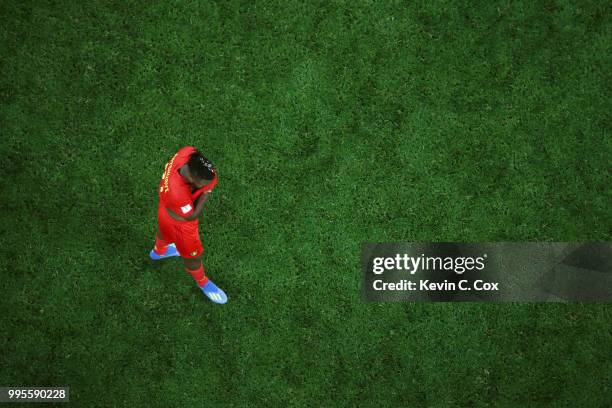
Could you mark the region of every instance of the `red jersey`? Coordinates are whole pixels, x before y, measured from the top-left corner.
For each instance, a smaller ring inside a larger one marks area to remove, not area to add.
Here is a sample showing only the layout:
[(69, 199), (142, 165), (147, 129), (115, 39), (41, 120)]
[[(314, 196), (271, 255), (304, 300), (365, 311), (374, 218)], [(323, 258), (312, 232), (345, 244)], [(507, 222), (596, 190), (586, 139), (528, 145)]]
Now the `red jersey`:
[(182, 176), (178, 170), (187, 163), (191, 154), (195, 152), (195, 148), (188, 146), (180, 149), (170, 160), (166, 165), (160, 184), (159, 194), (160, 204), (169, 209), (173, 212), (183, 217), (188, 217), (193, 213), (194, 207), (194, 202), (202, 193), (210, 191), (216, 186), (218, 178), (215, 171), (215, 177), (209, 184), (197, 190), (192, 191), (191, 187)]

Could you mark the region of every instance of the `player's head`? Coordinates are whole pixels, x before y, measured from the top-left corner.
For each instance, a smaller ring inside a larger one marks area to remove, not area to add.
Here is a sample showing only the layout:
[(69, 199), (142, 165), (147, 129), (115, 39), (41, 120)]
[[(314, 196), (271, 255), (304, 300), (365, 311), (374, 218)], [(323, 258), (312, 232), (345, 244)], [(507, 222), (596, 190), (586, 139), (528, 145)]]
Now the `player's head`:
[(186, 180), (197, 188), (201, 188), (211, 182), (215, 177), (215, 169), (211, 162), (203, 156), (200, 152), (197, 151), (192, 153), (187, 163), (189, 170), (189, 175)]

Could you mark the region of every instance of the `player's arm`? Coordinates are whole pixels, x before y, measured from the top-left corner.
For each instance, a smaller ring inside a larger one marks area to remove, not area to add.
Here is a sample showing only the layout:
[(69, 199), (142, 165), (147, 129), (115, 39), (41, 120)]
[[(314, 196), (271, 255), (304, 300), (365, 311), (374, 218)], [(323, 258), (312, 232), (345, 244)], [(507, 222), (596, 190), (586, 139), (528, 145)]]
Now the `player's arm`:
[(193, 213), (189, 216), (185, 217), (186, 221), (191, 221), (199, 218), (203, 211), (203, 208), (204, 204), (208, 197), (209, 192), (206, 192), (201, 194), (196, 201), (195, 206)]
[(171, 210), (167, 208), (167, 211), (170, 217), (178, 221), (192, 221), (198, 219), (202, 213), (203, 209), (204, 202), (207, 200), (209, 192), (207, 192), (200, 195), (196, 201), (194, 210), (191, 215), (184, 217), (178, 215)]

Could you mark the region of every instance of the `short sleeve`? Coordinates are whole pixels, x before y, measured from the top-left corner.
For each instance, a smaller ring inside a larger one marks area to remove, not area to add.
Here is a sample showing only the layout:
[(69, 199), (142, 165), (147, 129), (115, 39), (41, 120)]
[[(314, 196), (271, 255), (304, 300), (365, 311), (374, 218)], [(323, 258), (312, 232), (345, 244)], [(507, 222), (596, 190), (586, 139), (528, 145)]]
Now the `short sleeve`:
[(164, 203), (166, 207), (176, 214), (182, 217), (187, 217), (193, 214), (194, 204), (189, 193), (185, 194), (177, 194), (178, 192), (169, 194), (165, 197)]

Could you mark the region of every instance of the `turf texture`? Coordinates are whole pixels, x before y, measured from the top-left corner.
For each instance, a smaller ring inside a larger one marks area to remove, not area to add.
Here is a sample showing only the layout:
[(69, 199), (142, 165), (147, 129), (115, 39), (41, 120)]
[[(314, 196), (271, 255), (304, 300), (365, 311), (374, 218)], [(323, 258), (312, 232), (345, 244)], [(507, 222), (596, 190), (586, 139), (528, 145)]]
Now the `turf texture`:
[[(88, 2), (0, 1), (0, 288), (0, 386), (71, 386), (71, 406), (230, 406), (593, 407), (609, 405), (612, 393), (612, 309), (606, 304), (366, 303), (361, 299), (359, 253), (362, 242), (413, 241), (609, 241), (612, 235), (610, 175), (611, 6), (601, 1), (346, 1)], [(201, 295), (176, 258), (155, 264), (146, 257), (154, 240), (157, 187), (166, 161), (183, 145), (198, 146), (218, 168), (220, 180), (200, 222), (208, 275), (229, 294), (228, 305), (213, 305)]]

